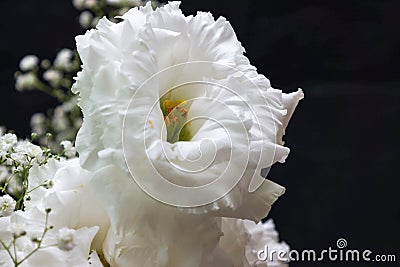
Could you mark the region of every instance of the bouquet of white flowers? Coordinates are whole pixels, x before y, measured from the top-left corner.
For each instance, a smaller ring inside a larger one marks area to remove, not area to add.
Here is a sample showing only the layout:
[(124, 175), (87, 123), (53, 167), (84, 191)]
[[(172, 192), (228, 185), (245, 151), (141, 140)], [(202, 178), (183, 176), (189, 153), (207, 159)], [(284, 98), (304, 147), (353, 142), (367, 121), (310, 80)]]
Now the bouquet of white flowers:
[(134, 1), (72, 1), (75, 7), (81, 11), (80, 22), (84, 28), (96, 27), (77, 37), (77, 51), (62, 49), (54, 61), (40, 60), (34, 55), (24, 57), (16, 74), (16, 89), (21, 90), (36, 89), (55, 97), (61, 104), (46, 114), (34, 114), (31, 121), (33, 131), (31, 140), (22, 140), (12, 133), (0, 132), (0, 266), (75, 266), (149, 267), (224, 266), (287, 266), (287, 261), (279, 257), (260, 259), (258, 252), (267, 246), (271, 249), (289, 252), (288, 244), (280, 242), (272, 219), (262, 223), (272, 205), (285, 191), (283, 187), (265, 178), (265, 174), (275, 162), (284, 162), (289, 152), (282, 139), (291, 116), (303, 94), (301, 90), (288, 94), (271, 87), (270, 82), (251, 65), (229, 22), (223, 17), (216, 19), (209, 13), (199, 12), (194, 16), (184, 16), (177, 1), (162, 6), (157, 3)]

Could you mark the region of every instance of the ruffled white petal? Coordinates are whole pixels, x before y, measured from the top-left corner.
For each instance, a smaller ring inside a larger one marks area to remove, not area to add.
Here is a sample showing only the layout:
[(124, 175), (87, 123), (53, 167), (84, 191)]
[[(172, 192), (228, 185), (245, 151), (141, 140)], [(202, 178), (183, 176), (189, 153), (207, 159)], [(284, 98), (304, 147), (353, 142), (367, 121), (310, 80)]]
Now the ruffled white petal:
[(111, 227), (108, 233), (103, 249), (107, 261), (113, 266), (131, 266), (133, 262), (140, 263), (140, 266), (195, 266), (216, 247), (221, 234), (218, 225), (218, 220), (212, 217), (199, 215), (195, 216), (184, 213), (173, 207), (166, 206), (146, 196), (128, 176), (117, 167), (110, 165), (97, 171), (92, 182), (98, 194), (102, 196), (102, 201), (111, 219)]
[(258, 258), (258, 251), (263, 250), (268, 247), (270, 251), (275, 250), (277, 254), (279, 250), (287, 253), (285, 257), (288, 257), (289, 247), (285, 242), (279, 242), (279, 238), (273, 222), (271, 219), (264, 223), (255, 224), (255, 223), (251, 221), (225, 218), (222, 221), (222, 230), (224, 234), (219, 244), (223, 252), (232, 260), (232, 264), (228, 266), (240, 267), (261, 266), (266, 266), (286, 267), (288, 266), (287, 262), (281, 261), (275, 256), (275, 258), (264, 261)]
[[(90, 183), (92, 176), (90, 172), (85, 170), (80, 167), (78, 159), (72, 160), (62, 161), (50, 160), (45, 166), (35, 166), (31, 169), (29, 178), (30, 182), (28, 190), (33, 190), (30, 194), (30, 200), (26, 202), (26, 210), (36, 212), (39, 216), (44, 218), (44, 210), (48, 208), (52, 210), (49, 221), (53, 226), (61, 228), (66, 227), (77, 229), (86, 226), (100, 226), (99, 232), (96, 236), (91, 248), (96, 249), (101, 249), (103, 240), (104, 240), (109, 226), (109, 220), (107, 214), (95, 195)], [(46, 180), (51, 180), (53, 185), (48, 189), (37, 185), (42, 184)]]

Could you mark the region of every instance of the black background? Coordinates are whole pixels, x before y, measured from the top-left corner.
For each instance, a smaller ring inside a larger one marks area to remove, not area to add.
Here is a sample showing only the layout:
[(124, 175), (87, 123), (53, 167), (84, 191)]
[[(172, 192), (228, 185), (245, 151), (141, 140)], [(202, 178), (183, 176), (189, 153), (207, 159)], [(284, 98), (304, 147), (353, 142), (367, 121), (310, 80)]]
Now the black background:
[[(285, 186), (288, 191), (274, 206), (270, 215), (275, 220), (282, 239), (288, 242), (293, 249), (312, 249), (321, 250), (330, 247), (335, 248), (337, 238), (346, 238), (349, 248), (369, 249), (376, 253), (397, 254), (397, 265), (400, 260), (400, 214), (398, 161), (399, 149), (400, 84), (398, 63), (400, 59), (399, 16), (400, 1), (369, 1), (365, 0), (331, 1), (299, 1), (271, 0), (230, 1), (214, 0), (184, 1), (181, 6), (185, 14), (195, 14), (196, 10), (211, 11), (215, 17), (222, 15), (231, 22), (252, 63), (271, 80), (273, 86), (288, 92), (303, 88), (306, 96), (299, 106), (287, 131), (286, 143), (291, 149), (291, 154), (284, 165), (275, 165), (270, 173), (269, 178)], [(68, 0), (26, 0), (22, 1), (0, 0), (2, 15), (0, 22), (1, 39), (0, 44), (0, 125), (4, 125), (23, 136), (29, 133), (29, 119), (32, 113), (45, 110), (55, 104), (52, 99), (36, 92), (19, 93), (14, 88), (13, 72), (17, 70), (19, 60), (27, 53), (37, 54), (41, 58), (53, 58), (62, 47), (74, 48), (74, 35), (84, 32), (76, 21), (79, 14)], [(355, 263), (325, 262), (321, 263), (292, 263), (291, 266), (359, 266)], [(383, 263), (378, 266), (399, 266), (392, 263)], [(367, 266), (377, 266), (376, 262)]]

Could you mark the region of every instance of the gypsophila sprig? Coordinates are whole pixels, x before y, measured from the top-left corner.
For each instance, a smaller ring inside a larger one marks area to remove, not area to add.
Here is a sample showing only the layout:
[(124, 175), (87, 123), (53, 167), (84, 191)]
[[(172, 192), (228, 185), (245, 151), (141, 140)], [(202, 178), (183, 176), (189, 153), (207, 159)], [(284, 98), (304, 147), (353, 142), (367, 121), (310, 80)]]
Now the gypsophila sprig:
[(32, 90), (38, 90), (57, 99), (58, 101), (63, 102), (69, 100), (72, 96), (69, 90), (72, 84), (73, 79), (80, 67), (80, 60), (76, 53), (69, 49), (65, 48), (60, 50), (53, 62), (47, 59), (41, 60), (39, 65), (39, 58), (34, 55), (29, 55), (22, 58), (19, 65), (20, 71), (15, 72), (16, 84), (16, 89), (19, 91)]
[[(61, 104), (53, 109), (49, 109), (46, 115), (41, 113), (32, 115), (31, 122), (32, 132), (37, 135), (37, 142), (41, 145), (47, 145), (56, 152), (61, 151), (60, 142), (64, 140), (74, 140), (76, 134), (82, 123), (82, 115), (77, 105), (77, 97), (72, 94), (70, 90), (74, 77), (80, 68), (80, 60), (76, 52), (68, 48), (64, 48), (58, 52), (53, 62), (47, 59), (43, 59), (38, 65), (39, 58), (33, 55), (25, 56), (20, 63), (20, 70), (15, 73), (17, 91), (34, 90), (42, 92), (57, 99)], [(51, 133), (53, 137), (48, 139), (45, 133)]]
[[(77, 97), (75, 96), (55, 108), (48, 111), (48, 115), (41, 113), (34, 114), (31, 118), (31, 124), (32, 132), (36, 134), (36, 139), (39, 144), (44, 146), (48, 145), (55, 153), (62, 152), (61, 142), (66, 140), (69, 141), (74, 140), (78, 131), (82, 124), (82, 115), (77, 103)], [(47, 133), (51, 133), (51, 137), (46, 136)]]
[[(49, 214), (51, 209), (47, 208), (45, 211), (45, 218), (44, 225), (39, 235), (31, 238), (26, 237), (29, 234), (27, 230), (29, 228), (24, 223), (14, 222), (10, 221), (9, 233), (10, 233), (9, 237), (4, 239), (0, 235), (0, 254), (3, 249), (6, 253), (5, 254), (10, 258), (6, 259), (10, 265), (11, 264), (15, 267), (17, 267), (27, 260), (38, 251), (43, 248), (54, 247), (58, 244), (47, 244), (44, 247), (43, 245), (46, 235), (53, 227), (48, 225), (49, 219)], [(25, 246), (20, 247), (22, 246), (18, 243), (25, 243)], [(26, 239), (19, 242), (24, 237)], [(37, 224), (37, 228), (41, 227)], [(26, 244), (29, 242), (28, 247)]]
[[(0, 206), (0, 216), (8, 216), (15, 210), (24, 210), (24, 201), (28, 196), (28, 182), (29, 170), (36, 165), (40, 166), (48, 162), (49, 158), (59, 158), (59, 155), (54, 155), (48, 147), (40, 147), (27, 140), (19, 140), (15, 134), (9, 133), (0, 136)], [(41, 186), (50, 186), (47, 183)]]

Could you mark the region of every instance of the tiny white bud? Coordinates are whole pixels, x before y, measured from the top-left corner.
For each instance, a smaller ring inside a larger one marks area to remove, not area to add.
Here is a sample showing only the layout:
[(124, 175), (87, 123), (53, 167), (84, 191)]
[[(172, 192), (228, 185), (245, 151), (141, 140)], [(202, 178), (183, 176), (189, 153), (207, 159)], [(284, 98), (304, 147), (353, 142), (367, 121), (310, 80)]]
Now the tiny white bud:
[(44, 183), (43, 187), (47, 189), (49, 189), (53, 187), (54, 185), (54, 184), (53, 180), (48, 180)]
[(49, 60), (47, 59), (43, 60), (42, 59), (41, 66), (42, 68), (47, 69), (51, 66), (51, 64)]

